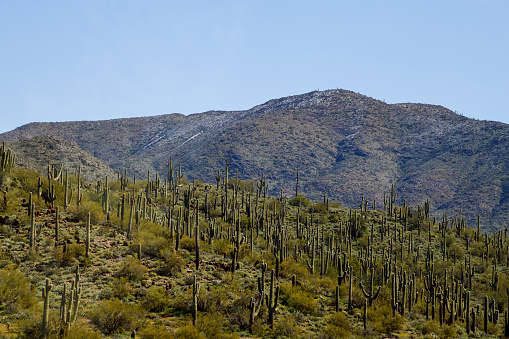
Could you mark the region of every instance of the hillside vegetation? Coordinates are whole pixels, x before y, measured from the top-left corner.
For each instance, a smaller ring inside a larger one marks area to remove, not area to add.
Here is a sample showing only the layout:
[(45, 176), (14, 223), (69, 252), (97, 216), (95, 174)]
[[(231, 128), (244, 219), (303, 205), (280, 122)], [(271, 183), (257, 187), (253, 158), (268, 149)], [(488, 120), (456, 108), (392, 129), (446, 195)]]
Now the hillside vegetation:
[(216, 182), (189, 181), (176, 163), (170, 163), (165, 177), (148, 172), (143, 181), (124, 171), (95, 182), (84, 181), (81, 167), (71, 171), (54, 162), (44, 174), (15, 166), (14, 154), (2, 145), (0, 158), (0, 336), (27, 338), (220, 338), (259, 337), (265, 338), (436, 337), (485, 337), (509, 336), (508, 305), (509, 243), (506, 230), (487, 235), (482, 218), (474, 228), (467, 228), (463, 214), (445, 214), (439, 219), (432, 218), (433, 205), (427, 201), (421, 206), (398, 205), (396, 189), (389, 189), (380, 205), (368, 197), (358, 202), (359, 209), (348, 209), (324, 196), (316, 202), (309, 202), (302, 187), (291, 197), (269, 195), (265, 176), (242, 181), (232, 175), (228, 159), (216, 172)]
[(363, 196), (368, 196), (379, 204), (383, 203), (383, 190), (394, 185), (397, 192), (398, 204), (403, 205), (403, 196), (411, 206), (422, 205), (428, 199), (434, 207), (433, 212), (437, 217), (446, 212), (464, 215), (469, 226), (475, 226), (477, 215), (481, 215), (485, 226), (493, 231), (503, 229), (509, 216), (509, 175), (505, 169), (509, 168), (509, 126), (501, 123), (469, 119), (440, 106), (421, 104), (391, 104), (346, 90), (330, 90), (314, 92), (272, 100), (244, 111), (213, 111), (186, 116), (178, 114), (115, 120), (48, 123), (32, 123), (0, 135), (9, 144), (38, 136), (51, 135), (73, 142), (114, 169), (145, 177), (147, 170), (165, 177), (169, 158), (179, 159), (186, 176), (212, 182), (227, 156), (231, 162), (230, 173), (238, 173), (240, 179), (249, 180), (265, 174), (270, 194), (277, 196), (282, 188), (286, 195), (292, 195), (296, 169), (300, 171), (302, 189), (310, 199), (319, 199), (325, 190), (333, 200), (342, 201), (347, 207), (357, 207)]

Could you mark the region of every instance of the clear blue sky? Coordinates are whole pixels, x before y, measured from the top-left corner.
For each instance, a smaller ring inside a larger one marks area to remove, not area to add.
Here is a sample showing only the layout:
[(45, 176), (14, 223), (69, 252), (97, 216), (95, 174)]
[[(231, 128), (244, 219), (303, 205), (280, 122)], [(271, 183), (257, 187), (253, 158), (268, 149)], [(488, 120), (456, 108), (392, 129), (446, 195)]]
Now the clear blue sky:
[(93, 120), (175, 113), (196, 113), (212, 110), (237, 110), (248, 109), (273, 98), (335, 88), (348, 89), (389, 103), (415, 102), (441, 105), (472, 118), (509, 122), (509, 1), (504, 0), (348, 1), (127, 1), (30, 1), (0, 0), (0, 133), (30, 122), (41, 121)]

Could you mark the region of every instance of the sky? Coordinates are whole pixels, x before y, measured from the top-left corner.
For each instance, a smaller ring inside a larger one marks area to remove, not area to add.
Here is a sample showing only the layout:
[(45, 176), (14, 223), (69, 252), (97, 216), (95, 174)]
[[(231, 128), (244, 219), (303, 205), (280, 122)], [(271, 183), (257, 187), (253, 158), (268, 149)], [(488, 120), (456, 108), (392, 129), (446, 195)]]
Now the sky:
[(216, 110), (244, 110), (275, 98), (321, 90), (341, 88), (391, 103), (410, 102), (441, 105), (467, 117), (509, 123), (509, 0), (433, 0), (283, 1), (248, 0), (224, 1), (148, 1), (112, 0), (34, 1), (0, 0), (0, 134), (30, 122), (100, 120), (177, 113), (188, 114)]

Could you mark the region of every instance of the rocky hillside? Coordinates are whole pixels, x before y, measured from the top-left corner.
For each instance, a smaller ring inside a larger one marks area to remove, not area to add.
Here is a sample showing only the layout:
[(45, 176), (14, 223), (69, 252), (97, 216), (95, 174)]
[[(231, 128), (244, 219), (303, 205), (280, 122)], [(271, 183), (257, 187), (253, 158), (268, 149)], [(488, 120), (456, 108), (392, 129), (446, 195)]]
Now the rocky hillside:
[(27, 139), (22, 139), (6, 144), (16, 153), (16, 164), (21, 167), (32, 168), (42, 174), (47, 173), (48, 164), (54, 165), (58, 167), (62, 164), (64, 169), (71, 171), (73, 175), (79, 167), (81, 167), (83, 176), (86, 181), (91, 182), (104, 179), (106, 175), (113, 179), (115, 172), (103, 161), (95, 157), (88, 151), (83, 150), (75, 142), (66, 140), (55, 136), (42, 135)]
[(0, 135), (0, 140), (12, 141), (43, 135), (52, 135), (74, 142), (115, 169), (124, 169), (145, 177), (147, 168), (164, 174), (170, 157), (181, 161), (183, 170), (188, 178), (196, 177), (210, 182), (228, 157), (231, 161), (230, 173), (238, 172), (239, 178), (251, 178), (266, 175), (273, 193), (282, 190), (289, 195), (294, 194), (296, 169), (300, 175), (300, 192), (313, 199), (319, 199), (325, 190), (331, 199), (338, 200), (347, 206), (358, 206), (363, 196), (380, 204), (391, 184), (395, 185), (400, 203), (404, 198), (412, 206), (429, 198), (436, 215), (445, 210), (461, 212), (472, 224), (479, 213), (486, 227), (502, 228), (509, 214), (509, 175), (505, 169), (509, 168), (509, 126), (502, 123), (474, 120), (458, 115), (444, 107), (421, 104), (390, 104), (345, 90), (328, 90), (272, 100), (246, 111), (224, 112), (213, 111), (186, 116), (178, 114), (117, 120), (50, 123), (32, 123)]

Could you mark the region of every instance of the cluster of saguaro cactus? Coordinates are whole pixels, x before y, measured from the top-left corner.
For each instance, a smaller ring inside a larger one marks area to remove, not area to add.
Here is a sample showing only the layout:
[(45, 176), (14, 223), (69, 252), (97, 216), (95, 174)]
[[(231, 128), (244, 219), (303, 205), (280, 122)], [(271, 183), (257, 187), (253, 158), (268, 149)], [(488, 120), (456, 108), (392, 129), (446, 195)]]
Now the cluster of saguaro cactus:
[(68, 286), (64, 284), (61, 300), (60, 309), (60, 318), (63, 324), (68, 328), (76, 322), (81, 298), (81, 290), (79, 266), (76, 266), (75, 277), (73, 281), (68, 296), (66, 290)]
[[(471, 291), (489, 271), (487, 285), (495, 294), (505, 285), (501, 265), (509, 266), (509, 243), (506, 232), (499, 232), (490, 236), (481, 234), (480, 221), (474, 237), (473, 230), (467, 230), (465, 220), (461, 215), (450, 218), (444, 214), (440, 223), (432, 222), (429, 199), (415, 210), (405, 204), (396, 207), (396, 194), (394, 186), (384, 200), (383, 212), (372, 213), (368, 209), (370, 201), (363, 197), (359, 210), (346, 211), (332, 222), (327, 222), (327, 215), (313, 208), (306, 211), (299, 206), (292, 212), (282, 193), (279, 198), (267, 198), (268, 186), (264, 174), (256, 183), (256, 191), (246, 192), (240, 190), (238, 177), (229, 179), (233, 164), (226, 159), (225, 173), (216, 175), (216, 184), (200, 192), (194, 184), (182, 185), (180, 165), (177, 175), (170, 160), (167, 177), (163, 182), (157, 173), (153, 179), (148, 170), (146, 185), (141, 192), (130, 189), (126, 171), (118, 177), (121, 197), (117, 206), (110, 206), (110, 179), (93, 186), (102, 198), (104, 212), (116, 211), (124, 231), (128, 212), (127, 237), (132, 240), (142, 219), (167, 227), (176, 252), (180, 250), (180, 242), (184, 236), (194, 240), (195, 247), (194, 260), (195, 274), (201, 269), (203, 245), (216, 240), (228, 239), (231, 250), (231, 271), (238, 277), (244, 268), (241, 262), (244, 251), (263, 247), (264, 255), (270, 255), (271, 268), (263, 261), (261, 276), (258, 280), (258, 294), (250, 300), (250, 323), (251, 327), (263, 306), (268, 309), (268, 324), (273, 327), (279, 300), (279, 279), (286, 279), (284, 262), (290, 259), (308, 267), (311, 275), (320, 275), (319, 279), (337, 272), (337, 282), (335, 289), (334, 310), (339, 311), (341, 307), (340, 287), (348, 282), (348, 309), (360, 308), (359, 304), (354, 305), (354, 293), (357, 286), (364, 296), (362, 319), (366, 329), (368, 309), (385, 301), (380, 296), (385, 289), (391, 293), (390, 305), (394, 315), (399, 314), (404, 317), (418, 309), (415, 304), (426, 305), (425, 317), (451, 324), (464, 322), (468, 333), (483, 321), (485, 332), (489, 322), (497, 323), (501, 310), (496, 302), (485, 299), (482, 319), (478, 308), (471, 306), (476, 297)], [(46, 197), (52, 202), (56, 199), (53, 181), (62, 174), (62, 168), (49, 171)], [(451, 246), (451, 235), (468, 238), (464, 259)], [(29, 212), (31, 217), (30, 246), (34, 249), (36, 232), (33, 201), (30, 197)], [(196, 274), (193, 279), (193, 322), (196, 322), (199, 285)], [(90, 214), (87, 220), (86, 256), (90, 256)], [(476, 241), (474, 250), (482, 252), (480, 259), (471, 264), (475, 252), (468, 248), (469, 241)], [(73, 194), (65, 174), (65, 208), (72, 199), (66, 193)], [(161, 213), (154, 202), (165, 198), (167, 209)], [(57, 205), (55, 235), (58, 243), (60, 210)], [(266, 274), (270, 271), (270, 287), (265, 287)], [(142, 246), (138, 245), (138, 259), (142, 258)], [(445, 265), (435, 265), (435, 255), (441, 261)], [(78, 175), (78, 192), (82, 185)], [(45, 186), (41, 178), (39, 188)], [(328, 200), (324, 194), (324, 204)]]
[[(68, 330), (69, 327), (74, 324), (77, 318), (78, 310), (81, 297), (80, 277), (79, 266), (77, 266), (74, 280), (71, 285), (71, 289), (68, 298), (67, 295), (67, 286), (64, 284), (60, 305), (60, 319), (65, 327), (63, 330)], [(53, 285), (48, 277), (42, 290), (42, 296), (44, 300), (43, 308), (42, 323), (41, 329), (43, 338), (48, 337), (49, 315), (50, 293), (53, 289)]]
[(16, 157), (14, 153), (9, 149), (6, 149), (5, 143), (4, 141), (0, 147), (0, 172), (10, 172), (10, 171), (15, 165), (15, 161)]

